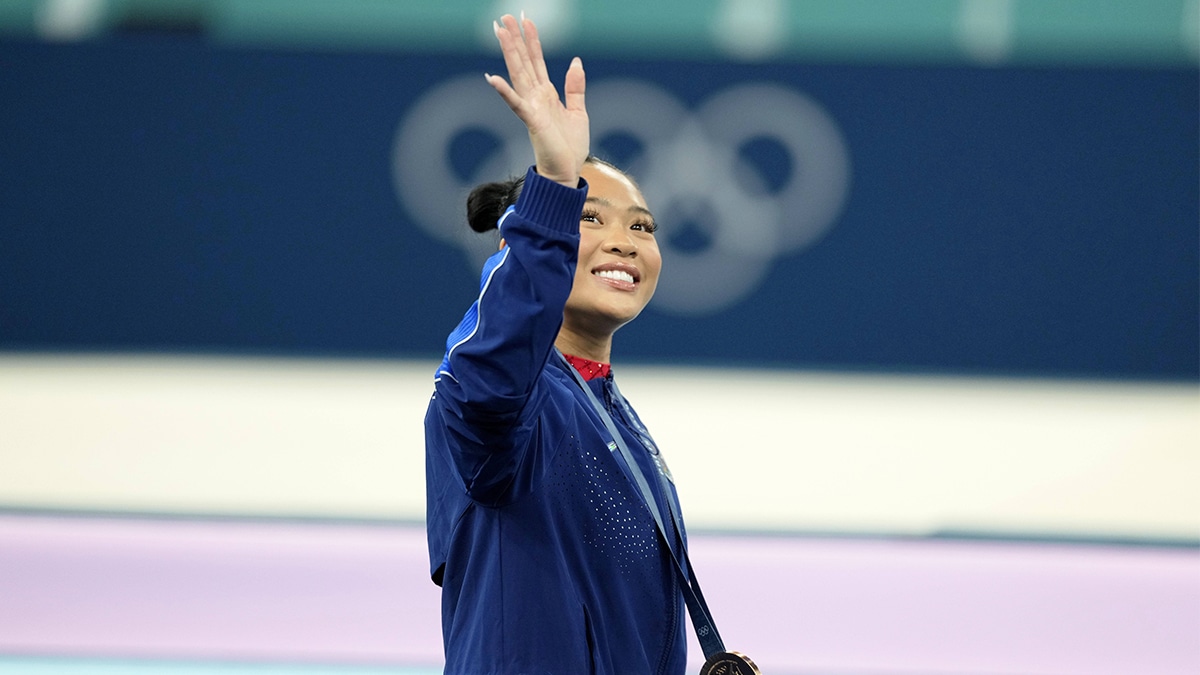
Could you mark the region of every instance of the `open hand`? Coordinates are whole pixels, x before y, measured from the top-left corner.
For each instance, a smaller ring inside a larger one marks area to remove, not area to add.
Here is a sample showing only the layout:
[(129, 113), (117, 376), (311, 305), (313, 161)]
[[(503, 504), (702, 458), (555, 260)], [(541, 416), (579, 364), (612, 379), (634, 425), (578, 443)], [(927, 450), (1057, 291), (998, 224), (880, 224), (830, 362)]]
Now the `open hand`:
[(549, 79), (540, 41), (533, 21), (523, 17), (520, 23), (511, 15), (505, 15), (499, 23), (494, 21), (494, 30), (499, 40), (511, 83), (498, 75), (485, 75), (486, 79), (527, 127), (534, 153), (538, 173), (570, 187), (577, 187), (581, 168), (589, 153), (589, 123), (584, 101), (585, 77), (581, 60), (577, 57), (572, 60), (564, 82), (565, 103)]

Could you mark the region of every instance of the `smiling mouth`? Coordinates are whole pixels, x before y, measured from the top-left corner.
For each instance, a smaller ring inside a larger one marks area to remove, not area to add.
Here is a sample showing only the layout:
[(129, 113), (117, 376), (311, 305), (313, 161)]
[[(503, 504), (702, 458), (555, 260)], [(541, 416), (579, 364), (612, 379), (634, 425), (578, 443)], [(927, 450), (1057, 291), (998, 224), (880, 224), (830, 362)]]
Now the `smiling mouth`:
[(600, 270), (593, 272), (593, 275), (603, 278), (626, 283), (631, 284), (635, 283), (635, 279), (630, 273), (619, 270)]

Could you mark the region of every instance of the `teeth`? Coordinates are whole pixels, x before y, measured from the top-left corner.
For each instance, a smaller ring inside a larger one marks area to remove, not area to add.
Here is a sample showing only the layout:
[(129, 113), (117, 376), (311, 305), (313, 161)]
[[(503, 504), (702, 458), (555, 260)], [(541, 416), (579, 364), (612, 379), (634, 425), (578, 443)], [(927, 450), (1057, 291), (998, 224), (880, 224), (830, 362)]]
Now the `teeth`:
[(633, 283), (634, 279), (632, 275), (626, 272), (617, 270), (603, 270), (592, 273), (605, 278), (607, 278), (622, 281), (629, 283)]

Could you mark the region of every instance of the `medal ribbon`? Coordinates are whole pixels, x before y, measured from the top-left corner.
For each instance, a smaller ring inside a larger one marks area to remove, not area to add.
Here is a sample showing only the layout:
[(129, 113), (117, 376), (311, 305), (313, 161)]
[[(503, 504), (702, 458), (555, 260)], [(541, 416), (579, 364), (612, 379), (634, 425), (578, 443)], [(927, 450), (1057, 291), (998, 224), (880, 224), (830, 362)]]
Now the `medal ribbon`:
[[(620, 463), (628, 478), (638, 487), (643, 499), (657, 526), (657, 531), (673, 561), (682, 583), (684, 597), (698, 640), (707, 659), (725, 650), (724, 645), (716, 628), (694, 572), (683, 541), (679, 524), (682, 520), (678, 505), (661, 471), (657, 472), (661, 488), (670, 508), (669, 513), (679, 537), (679, 555), (675, 554), (661, 511), (645, 477), (609, 412), (599, 400), (578, 371), (567, 360), (556, 347), (555, 354), (582, 389), (604, 424), (613, 440), (609, 444), (609, 448), (619, 450)], [(652, 447), (657, 449), (647, 431), (639, 425), (632, 413), (627, 413), (639, 436)], [(614, 391), (625, 410), (629, 412), (629, 407), (614, 383)]]

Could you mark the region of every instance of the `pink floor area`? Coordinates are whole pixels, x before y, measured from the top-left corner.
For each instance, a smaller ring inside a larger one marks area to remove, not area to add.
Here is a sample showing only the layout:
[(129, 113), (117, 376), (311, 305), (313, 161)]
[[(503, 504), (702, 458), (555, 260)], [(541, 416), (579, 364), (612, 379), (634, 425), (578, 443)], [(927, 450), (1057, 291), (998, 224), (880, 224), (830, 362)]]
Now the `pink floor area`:
[[(767, 673), (891, 673), (1084, 675), (1200, 673), (1200, 551), (1195, 548), (915, 539), (829, 538), (693, 534), (691, 546), (695, 566), (728, 647), (749, 653)], [(0, 514), (0, 654), (374, 665), (436, 666), (442, 659), (437, 588), (429, 581), (423, 528), (403, 525), (55, 516)]]

